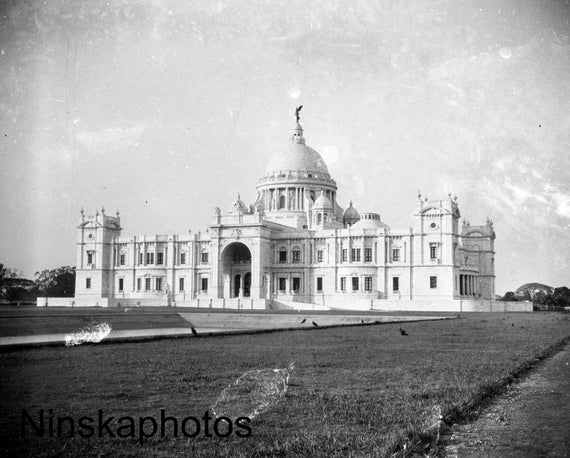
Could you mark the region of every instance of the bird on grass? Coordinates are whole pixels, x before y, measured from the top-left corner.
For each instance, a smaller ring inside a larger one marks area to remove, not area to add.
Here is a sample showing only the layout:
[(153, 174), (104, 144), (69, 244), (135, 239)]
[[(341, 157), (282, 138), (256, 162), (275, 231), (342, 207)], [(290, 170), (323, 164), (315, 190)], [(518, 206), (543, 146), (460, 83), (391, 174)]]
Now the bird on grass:
[(306, 318), (304, 318), (301, 322), (301, 324), (304, 324), (306, 322)]
[(194, 336), (198, 336), (198, 333), (194, 327), (191, 327), (191, 331)]
[(400, 334), (403, 336), (408, 336), (408, 333), (400, 327), (399, 330)]
[(314, 321), (312, 321), (312, 325), (315, 327), (316, 327), (320, 326)]

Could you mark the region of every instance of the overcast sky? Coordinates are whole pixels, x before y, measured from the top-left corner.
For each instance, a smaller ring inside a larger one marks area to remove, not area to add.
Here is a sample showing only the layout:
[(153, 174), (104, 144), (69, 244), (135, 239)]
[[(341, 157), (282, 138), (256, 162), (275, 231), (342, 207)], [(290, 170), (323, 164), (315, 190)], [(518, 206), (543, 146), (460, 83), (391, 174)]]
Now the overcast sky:
[(432, 199), (445, 199), (449, 192), (457, 194), (461, 212), (475, 226), (489, 217), (495, 222), (497, 293), (515, 289), (524, 282), (537, 281), (553, 286), (570, 285), (570, 7), (567, 1), (472, 1), (240, 1), (130, 0), (126, 1), (16, 0), (1, 2), (0, 22), (0, 261), (32, 278), (35, 270), (75, 264), (75, 228), (82, 206), (89, 215), (104, 206), (108, 213), (120, 211), (124, 235), (184, 233), (206, 227), (214, 206), (227, 210), (239, 191), (245, 203), (253, 203), (257, 179), (262, 176), (269, 157), (286, 146), (297, 105), (303, 104), (302, 119), (307, 144), (321, 153), (337, 183), (339, 203), (346, 208), (350, 199), (359, 211), (375, 211), (394, 229), (411, 227), (418, 189)]

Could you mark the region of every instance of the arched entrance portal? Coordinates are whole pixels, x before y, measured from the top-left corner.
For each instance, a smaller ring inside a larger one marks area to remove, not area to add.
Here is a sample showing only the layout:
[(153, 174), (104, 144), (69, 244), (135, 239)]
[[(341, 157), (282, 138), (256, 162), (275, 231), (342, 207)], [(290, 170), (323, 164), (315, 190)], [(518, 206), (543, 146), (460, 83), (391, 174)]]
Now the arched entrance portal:
[(224, 297), (234, 298), (237, 297), (250, 297), (251, 293), (251, 264), (252, 256), (250, 250), (244, 243), (238, 242), (233, 242), (224, 249), (222, 256), (222, 261), (224, 288)]

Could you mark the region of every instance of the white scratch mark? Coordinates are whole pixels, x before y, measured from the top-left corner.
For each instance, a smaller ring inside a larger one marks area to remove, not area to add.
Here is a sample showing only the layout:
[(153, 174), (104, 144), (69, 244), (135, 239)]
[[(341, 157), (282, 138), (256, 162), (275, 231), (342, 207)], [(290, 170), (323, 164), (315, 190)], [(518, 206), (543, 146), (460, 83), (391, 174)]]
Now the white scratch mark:
[(105, 322), (101, 323), (93, 323), (78, 332), (71, 334), (65, 336), (65, 346), (73, 346), (85, 343), (98, 343), (108, 336), (111, 331), (111, 327), (108, 323)]
[(249, 371), (238, 378), (235, 382), (225, 389), (222, 392), (212, 407), (212, 411), (216, 417), (226, 416), (230, 418), (247, 417), (251, 419), (264, 412), (281, 399), (287, 391), (290, 374), (294, 368), (294, 364), (292, 362), (288, 368), (278, 369), (266, 369)]

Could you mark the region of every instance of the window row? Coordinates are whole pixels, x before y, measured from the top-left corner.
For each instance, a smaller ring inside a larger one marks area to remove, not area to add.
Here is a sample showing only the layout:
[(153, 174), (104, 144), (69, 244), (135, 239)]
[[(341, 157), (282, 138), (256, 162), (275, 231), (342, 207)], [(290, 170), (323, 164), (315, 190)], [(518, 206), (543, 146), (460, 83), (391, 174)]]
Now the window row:
[[(347, 291), (347, 279), (350, 279), (351, 291), (358, 291), (363, 288), (365, 292), (372, 291), (373, 283), (372, 276), (363, 277), (363, 282), (360, 281), (360, 277), (340, 277), (340, 291)], [(291, 291), (298, 292), (301, 290), (301, 277), (291, 277)], [(278, 277), (278, 292), (284, 292), (287, 290), (287, 277)], [(324, 277), (316, 277), (316, 292), (324, 292)]]
[[(340, 277), (340, 291), (347, 291), (347, 279), (351, 278), (350, 279), (350, 285), (352, 291), (359, 291), (362, 285), (360, 283), (360, 277)], [(367, 275), (364, 279), (364, 291), (372, 291), (372, 277)]]
[[(138, 261), (138, 265), (165, 265), (165, 256), (163, 252), (156, 252), (156, 258), (154, 252), (148, 252), (146, 253), (139, 253)], [(179, 264), (186, 265), (188, 260), (188, 252), (181, 252), (179, 255)], [(205, 251), (201, 253), (200, 260), (201, 263), (205, 264), (209, 263), (209, 253)], [(119, 253), (119, 265), (123, 266), (127, 265), (127, 255), (124, 253)], [(88, 251), (87, 254), (87, 264), (94, 264), (94, 252)]]
[[(152, 283), (152, 278), (148, 277), (144, 278), (140, 277), (136, 279), (136, 287), (137, 291), (143, 291), (143, 279), (144, 281), (144, 291), (151, 291)], [(163, 291), (164, 280), (163, 277), (154, 277), (154, 291)], [(200, 281), (201, 292), (208, 292), (208, 278), (202, 277)], [(178, 278), (178, 292), (185, 292), (185, 277)], [(118, 281), (117, 288), (119, 292), (123, 292), (125, 287), (124, 278), (119, 278)], [(92, 279), (89, 277), (85, 279), (85, 289), (91, 289), (92, 285)]]
[[(362, 262), (362, 248), (352, 248), (350, 251), (350, 262)], [(284, 263), (288, 262), (288, 251), (285, 249), (279, 249), (277, 257), (279, 263)], [(291, 263), (301, 263), (301, 250), (291, 250)], [(325, 250), (321, 249), (317, 249), (315, 253), (315, 260), (319, 263), (324, 262), (325, 258)], [(364, 262), (372, 262), (373, 259), (372, 248), (364, 248)], [(348, 262), (348, 249), (342, 249), (341, 254), (341, 262)]]
[[(350, 251), (350, 262), (361, 262), (362, 258), (361, 254), (363, 250), (360, 248), (352, 248)], [(364, 262), (372, 262), (373, 259), (372, 248), (364, 248)], [(342, 249), (341, 254), (341, 262), (348, 262), (348, 257), (349, 249)]]
[[(392, 291), (395, 292), (399, 292), (400, 290), (400, 278), (398, 277), (392, 277)], [(429, 277), (430, 289), (436, 289), (437, 287), (437, 276), (431, 276)]]

